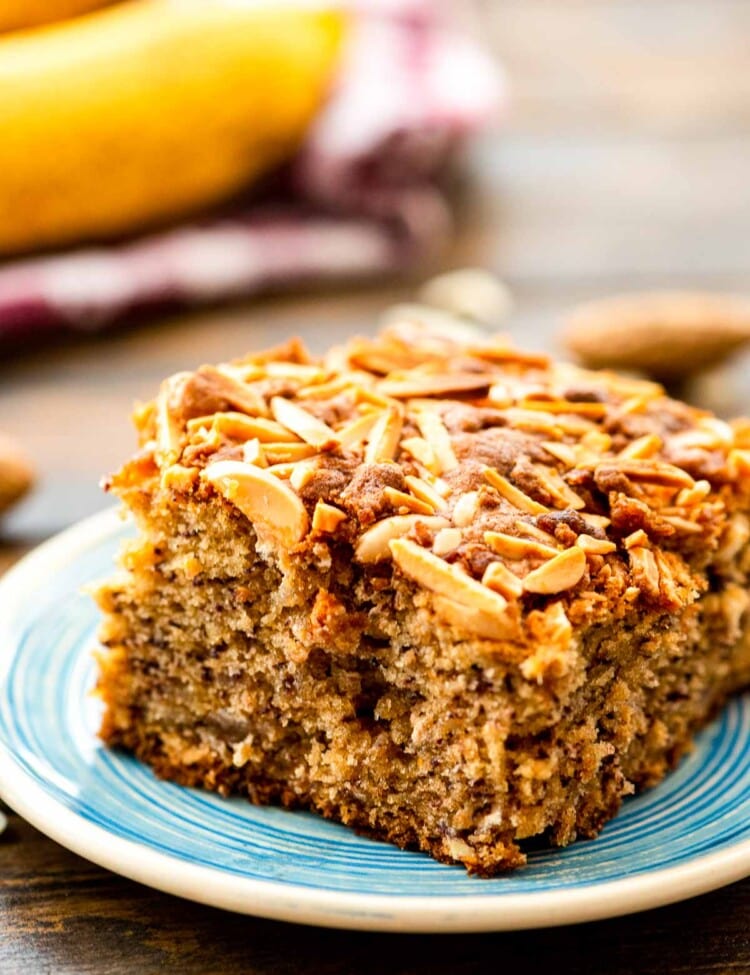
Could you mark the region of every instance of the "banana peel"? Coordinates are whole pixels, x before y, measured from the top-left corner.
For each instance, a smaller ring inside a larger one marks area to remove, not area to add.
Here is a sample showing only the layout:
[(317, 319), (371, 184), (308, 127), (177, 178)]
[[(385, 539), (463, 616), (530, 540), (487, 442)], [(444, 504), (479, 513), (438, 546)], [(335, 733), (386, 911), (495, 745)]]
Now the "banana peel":
[(24, 29), (76, 16), (107, 5), (113, 0), (0, 0), (0, 33)]
[(199, 210), (232, 194), (293, 153), (324, 100), (333, 75), (344, 28), (343, 16), (335, 11), (245, 6), (235, 0), (130, 0), (67, 22), (0, 37), (0, 255), (125, 234)]

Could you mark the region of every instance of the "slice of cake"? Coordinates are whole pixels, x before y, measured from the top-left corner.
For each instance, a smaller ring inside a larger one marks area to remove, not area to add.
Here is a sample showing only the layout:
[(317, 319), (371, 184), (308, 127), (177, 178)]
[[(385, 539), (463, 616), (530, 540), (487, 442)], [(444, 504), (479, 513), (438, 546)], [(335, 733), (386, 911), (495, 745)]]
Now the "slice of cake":
[(98, 594), (104, 614), (99, 691), (106, 704), (102, 738), (132, 751), (163, 777), (264, 803), (308, 808), (377, 837), (488, 876), (524, 863), (523, 840), (543, 834), (553, 845), (595, 835), (629, 793), (661, 780), (721, 703), (750, 680), (748, 573), (750, 569), (750, 422), (728, 423), (666, 397), (659, 385), (579, 369), (515, 350), (499, 339), (459, 342), (405, 324), (313, 359), (298, 341), (226, 364), (172, 376), (135, 418), (142, 446), (108, 484), (133, 513), (140, 534), (121, 553), (121, 573)]

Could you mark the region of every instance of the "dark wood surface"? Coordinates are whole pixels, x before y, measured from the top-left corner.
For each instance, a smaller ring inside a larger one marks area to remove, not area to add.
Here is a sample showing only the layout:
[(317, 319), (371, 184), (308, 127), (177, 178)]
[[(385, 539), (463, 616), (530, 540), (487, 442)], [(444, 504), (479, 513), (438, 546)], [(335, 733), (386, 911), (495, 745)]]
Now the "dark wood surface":
[[(578, 300), (628, 288), (673, 285), (743, 290), (750, 284), (750, 3), (740, 0), (484, 0), (485, 32), (509, 69), (514, 109), (505, 126), (475, 149), (455, 246), (444, 264), (482, 263), (507, 279), (517, 297), (517, 311), (508, 328), (524, 345), (553, 349), (556, 326), (565, 309)], [(9, 829), (0, 840), (0, 973), (29, 973), (300, 973), (399, 973), (570, 972), (750, 973), (750, 880), (679, 905), (618, 920), (546, 932), (442, 937), (377, 935), (317, 930), (225, 914), (148, 890), (80, 860), (11, 815)], [(0, 362), (0, 426), (23, 441), (39, 469), (38, 489), (0, 527), (0, 572), (40, 540), (108, 503), (96, 486), (101, 474), (115, 467), (133, 445), (127, 415), (133, 399), (149, 397), (162, 375), (199, 362), (225, 358), (295, 331), (318, 350), (354, 330), (371, 331), (382, 306), (409, 295), (409, 283), (346, 292), (279, 296), (241, 306), (135, 326), (115, 334), (72, 342)], [(704, 385), (699, 394), (724, 412), (750, 409), (747, 359)]]

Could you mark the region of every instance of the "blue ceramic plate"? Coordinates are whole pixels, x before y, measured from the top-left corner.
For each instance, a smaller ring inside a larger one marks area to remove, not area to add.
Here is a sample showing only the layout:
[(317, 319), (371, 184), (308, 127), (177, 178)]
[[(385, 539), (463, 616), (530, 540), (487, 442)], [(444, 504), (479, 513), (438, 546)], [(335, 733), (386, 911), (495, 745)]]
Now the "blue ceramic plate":
[(701, 736), (695, 750), (660, 787), (629, 801), (596, 841), (531, 854), (526, 869), (492, 881), (469, 878), (464, 871), (369, 840), (309, 814), (253, 807), (242, 799), (229, 800), (157, 780), (143, 764), (103, 749), (96, 738), (100, 709), (91, 695), (97, 611), (81, 587), (110, 573), (119, 540), (131, 531), (111, 510), (84, 522), (38, 548), (0, 583), (0, 794), (17, 811), (53, 839), (102, 866), (159, 889), (219, 907), (262, 916), (336, 927), (406, 931), (473, 931), (549, 926), (617, 915), (680, 900), (750, 875), (750, 698), (736, 700)]

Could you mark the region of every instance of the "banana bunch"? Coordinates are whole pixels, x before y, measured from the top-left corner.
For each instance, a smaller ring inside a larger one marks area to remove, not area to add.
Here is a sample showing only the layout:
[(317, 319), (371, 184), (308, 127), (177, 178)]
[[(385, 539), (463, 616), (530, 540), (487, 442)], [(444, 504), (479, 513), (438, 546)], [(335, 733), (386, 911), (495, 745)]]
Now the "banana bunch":
[[(0, 255), (122, 234), (196, 211), (232, 194), (293, 153), (326, 96), (336, 64), (344, 25), (339, 13), (238, 0), (126, 0), (82, 16), (0, 36)], [(32, 16), (103, 6), (103, 0), (0, 0), (0, 28), (23, 10)]]

